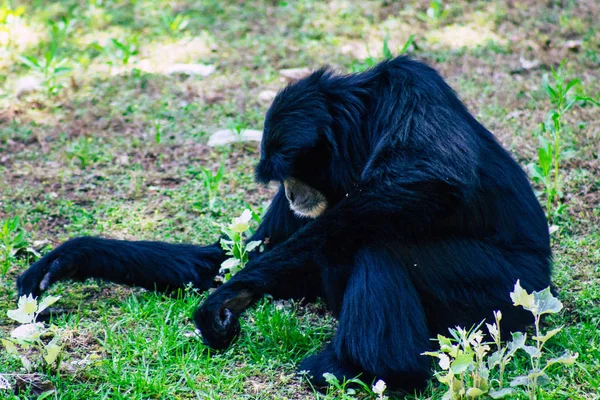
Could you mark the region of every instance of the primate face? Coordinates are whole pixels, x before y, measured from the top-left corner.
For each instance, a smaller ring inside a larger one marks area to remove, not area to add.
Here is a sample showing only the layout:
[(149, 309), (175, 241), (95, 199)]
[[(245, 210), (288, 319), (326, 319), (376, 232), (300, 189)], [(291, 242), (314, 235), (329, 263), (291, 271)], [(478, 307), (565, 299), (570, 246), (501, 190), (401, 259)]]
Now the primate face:
[(327, 201), (324, 195), (319, 191), (299, 180), (294, 178), (289, 178), (284, 181), (285, 194), (289, 202), (290, 208), (297, 216), (311, 218), (315, 218), (322, 214), (327, 209)]
[(261, 157), (256, 169), (256, 180), (263, 183), (274, 181), (283, 183), (290, 208), (298, 217), (316, 218), (324, 212), (330, 202), (337, 198), (334, 194), (330, 168), (332, 144), (328, 142), (328, 136), (324, 133), (329, 130), (332, 122), (325, 99), (320, 91), (319, 74), (290, 85), (277, 95), (266, 115), (261, 146)]

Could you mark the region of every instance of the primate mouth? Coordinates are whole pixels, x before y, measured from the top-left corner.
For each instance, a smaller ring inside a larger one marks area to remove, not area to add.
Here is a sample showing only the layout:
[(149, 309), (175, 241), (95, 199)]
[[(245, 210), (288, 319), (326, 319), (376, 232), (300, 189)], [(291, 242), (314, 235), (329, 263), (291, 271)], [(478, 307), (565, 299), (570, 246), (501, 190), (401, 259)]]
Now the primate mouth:
[(298, 217), (316, 218), (322, 214), (327, 208), (328, 204), (326, 198), (322, 193), (303, 182), (295, 178), (291, 178), (284, 181), (285, 193), (289, 203), (290, 208)]

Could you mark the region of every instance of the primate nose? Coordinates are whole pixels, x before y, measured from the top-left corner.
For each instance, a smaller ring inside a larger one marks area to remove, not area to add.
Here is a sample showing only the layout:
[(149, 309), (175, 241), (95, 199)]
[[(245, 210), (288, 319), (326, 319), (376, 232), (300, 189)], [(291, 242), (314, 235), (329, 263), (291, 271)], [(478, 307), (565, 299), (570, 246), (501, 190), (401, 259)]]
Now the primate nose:
[(295, 198), (294, 194), (292, 190), (287, 190), (286, 192), (288, 200), (292, 203), (293, 203)]

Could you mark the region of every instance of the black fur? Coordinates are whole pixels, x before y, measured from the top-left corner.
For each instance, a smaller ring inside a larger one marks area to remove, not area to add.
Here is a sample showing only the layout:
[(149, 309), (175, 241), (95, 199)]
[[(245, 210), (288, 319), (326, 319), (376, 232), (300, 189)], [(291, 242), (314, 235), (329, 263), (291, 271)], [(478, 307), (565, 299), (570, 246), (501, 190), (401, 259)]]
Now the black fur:
[[(511, 305), (509, 293), (518, 278), (526, 290), (539, 290), (550, 285), (550, 248), (547, 222), (523, 171), (495, 139), (468, 111), (439, 75), (424, 64), (400, 56), (362, 73), (341, 76), (324, 69), (284, 89), (275, 99), (266, 116), (261, 159), (256, 169), (257, 181), (264, 182), (297, 178), (324, 193), (331, 207), (314, 220), (296, 218), (291, 211), (281, 188), (253, 239), (269, 239), (268, 251), (254, 257), (244, 270), (209, 296), (193, 316), (208, 345), (219, 348), (227, 347), (239, 331), (238, 315), (254, 300), (269, 292), (278, 297), (308, 298), (323, 297), (340, 323), (333, 340), (322, 352), (306, 359), (299, 368), (308, 371), (316, 385), (325, 384), (322, 374), (329, 371), (342, 379), (360, 374), (366, 381), (380, 377), (391, 387), (410, 391), (422, 388), (431, 372), (428, 360), (419, 354), (430, 347), (428, 338), (455, 325), (469, 326), (491, 316), (492, 310), (502, 310), (505, 331), (520, 329), (530, 322), (528, 316)], [(19, 292), (39, 294), (39, 283), (49, 270), (53, 281), (70, 276), (79, 279), (94, 277), (161, 289), (179, 287), (189, 282), (200, 288), (208, 288), (223, 256), (216, 245), (206, 247), (82, 238), (65, 243), (35, 264), (19, 278)]]

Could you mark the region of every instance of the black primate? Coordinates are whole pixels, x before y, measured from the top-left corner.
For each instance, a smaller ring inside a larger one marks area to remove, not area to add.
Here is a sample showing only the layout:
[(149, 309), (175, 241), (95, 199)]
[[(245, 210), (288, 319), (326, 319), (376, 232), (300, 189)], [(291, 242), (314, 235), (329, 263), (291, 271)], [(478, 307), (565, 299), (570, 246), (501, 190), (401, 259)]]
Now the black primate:
[[(452, 90), (432, 68), (401, 56), (361, 73), (337, 76), (324, 68), (280, 91), (266, 115), (260, 161), (256, 170), (257, 181), (300, 182), (322, 193), (328, 208), (313, 219), (302, 218), (290, 210), (293, 193), (286, 194), (282, 185), (252, 240), (270, 238), (265, 252), (254, 256), (247, 267), (211, 294), (193, 315), (206, 343), (215, 348), (227, 348), (239, 331), (238, 315), (267, 292), (277, 297), (313, 299), (320, 295), (340, 322), (332, 341), (319, 353), (304, 360), (299, 369), (308, 371), (314, 384), (325, 384), (323, 373), (329, 372), (341, 379), (360, 375), (366, 382), (379, 377), (391, 387), (410, 391), (423, 387), (430, 374), (429, 360), (419, 354), (431, 347), (428, 338), (455, 325), (469, 326), (491, 316), (493, 310), (502, 310), (505, 331), (520, 329), (531, 320), (511, 304), (509, 293), (518, 278), (526, 290), (539, 290), (550, 285), (550, 252), (547, 220), (521, 168), (478, 121), (471, 116)], [(148, 242), (131, 242), (92, 238), (78, 238), (68, 241), (37, 262), (18, 279), (19, 293), (38, 295), (56, 280), (69, 278), (79, 280), (92, 277), (159, 290), (182, 287), (189, 282), (201, 289), (208, 288), (225, 257), (217, 245), (204, 247)]]

